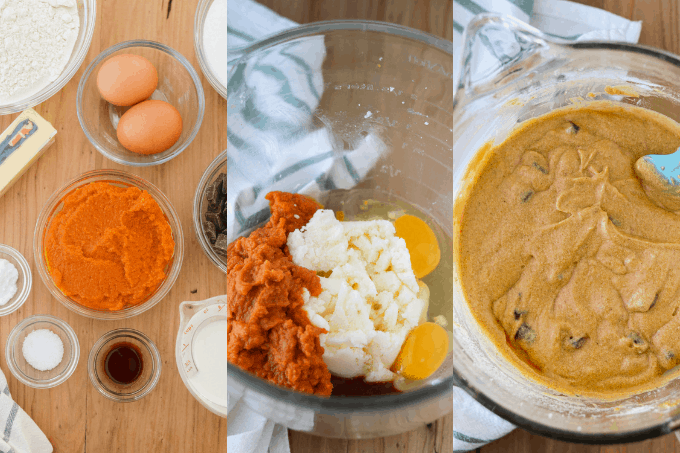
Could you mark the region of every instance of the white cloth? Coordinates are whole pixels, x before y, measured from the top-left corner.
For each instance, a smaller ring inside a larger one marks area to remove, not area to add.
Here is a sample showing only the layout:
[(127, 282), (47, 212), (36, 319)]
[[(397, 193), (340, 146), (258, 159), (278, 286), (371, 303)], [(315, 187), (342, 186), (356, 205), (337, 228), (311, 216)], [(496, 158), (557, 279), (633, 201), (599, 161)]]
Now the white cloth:
[(49, 441), (32, 419), (18, 405), (11, 397), (5, 376), (0, 370), (0, 453), (52, 453), (53, 449)]
[[(362, 179), (380, 157), (380, 147), (370, 142), (357, 144), (355, 160), (351, 156), (339, 165), (331, 158), (329, 137), (322, 133), (303, 135), (296, 133), (316, 108), (323, 83), (320, 70), (325, 54), (322, 41), (313, 38), (295, 41), (284, 51), (269, 54), (256, 63), (230, 73), (230, 78), (239, 76), (247, 89), (255, 92), (253, 108), (267, 109), (266, 114), (280, 120), (282, 124), (273, 136), (258, 131), (257, 124), (245, 118), (230, 121), (228, 132), (228, 162), (229, 172), (227, 202), (230, 242), (240, 232), (265, 220), (268, 215), (267, 203), (260, 187), (276, 190), (301, 192), (313, 195), (315, 191), (333, 188), (350, 188)], [(632, 22), (602, 10), (561, 0), (453, 0), (454, 49), (461, 48), (463, 27), (478, 13), (495, 12), (511, 15), (557, 37), (573, 40), (601, 39), (638, 42), (642, 22)], [(290, 453), (287, 431), (244, 407), (239, 401), (229, 401), (228, 442), (230, 453)], [(458, 452), (473, 450), (510, 432), (514, 426), (484, 408), (460, 388), (454, 388), (453, 450)], [(240, 55), (239, 50), (264, 37), (297, 25), (251, 0), (228, 1), (228, 58), (232, 67)], [(376, 149), (375, 153), (367, 153), (365, 149)], [(454, 64), (458, 64), (459, 56), (454, 56)]]

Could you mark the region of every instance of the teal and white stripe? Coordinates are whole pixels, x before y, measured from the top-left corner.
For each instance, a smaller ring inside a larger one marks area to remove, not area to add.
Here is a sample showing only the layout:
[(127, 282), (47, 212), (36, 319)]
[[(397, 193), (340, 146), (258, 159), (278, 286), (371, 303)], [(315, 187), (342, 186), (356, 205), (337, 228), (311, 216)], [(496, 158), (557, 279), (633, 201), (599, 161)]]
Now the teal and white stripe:
[(0, 370), (0, 388), (3, 389), (0, 393), (0, 453), (51, 453), (53, 450), (51, 444), (32, 419), (27, 415), (11, 397), (9, 388), (4, 374)]
[[(232, 65), (227, 88), (230, 112), (227, 131), (228, 145), (227, 155), (229, 172), (227, 197), (228, 237), (231, 241), (241, 233), (259, 224), (268, 217), (268, 202), (263, 198), (268, 192), (278, 190), (314, 196), (331, 189), (348, 189), (356, 185), (376, 163), (383, 149), (370, 133), (351, 151), (336, 156), (326, 128), (311, 130), (310, 123), (325, 88), (321, 69), (325, 56), (323, 37), (317, 36), (294, 40), (275, 50), (263, 50), (243, 63), (238, 63), (237, 52), (231, 52)], [(228, 50), (250, 45), (257, 38), (262, 38), (263, 27), (242, 30), (244, 11), (249, 8), (249, 2), (228, 2)], [(268, 10), (258, 18), (273, 26), (266, 28), (267, 34), (291, 27), (294, 23), (276, 16)], [(262, 13), (260, 4), (254, 8)]]

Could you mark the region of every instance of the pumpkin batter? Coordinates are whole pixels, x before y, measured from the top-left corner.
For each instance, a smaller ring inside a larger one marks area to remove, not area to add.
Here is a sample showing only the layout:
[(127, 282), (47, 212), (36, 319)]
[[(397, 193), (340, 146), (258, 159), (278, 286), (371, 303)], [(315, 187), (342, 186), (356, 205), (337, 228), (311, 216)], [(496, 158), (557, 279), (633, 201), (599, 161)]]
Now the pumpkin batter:
[(680, 126), (668, 118), (644, 109), (595, 101), (587, 106), (560, 109), (524, 124), (499, 146), (481, 150), (467, 177), (468, 186), (459, 202), (464, 204), (460, 230), (459, 259), (463, 289), (473, 314), (502, 351), (527, 375), (564, 392), (603, 396), (631, 392), (658, 385), (668, 376), (663, 374), (680, 363), (680, 217), (651, 202), (633, 169), (637, 158), (647, 154), (668, 154), (680, 147)]
[(319, 296), (322, 290), (319, 278), (316, 273), (294, 264), (286, 246), (288, 234), (306, 225), (320, 206), (314, 201), (302, 195), (277, 192), (267, 194), (272, 215), (269, 222), (246, 238), (240, 238), (227, 247), (227, 301), (228, 360), (239, 367), (273, 383), (302, 392), (330, 396), (332, 389), (331, 374), (323, 360), (324, 349), (320, 346), (319, 335), (328, 332), (311, 324), (307, 314), (303, 308), (304, 302), (302, 295), (305, 288), (314, 296)]
[(46, 234), (44, 251), (50, 273), (56, 285), (64, 295), (89, 308), (113, 311), (140, 304), (147, 300), (166, 277), (166, 268), (172, 258), (175, 246), (170, 225), (157, 202), (147, 192), (134, 187), (123, 188), (104, 182), (95, 182), (83, 186), (66, 195), (63, 200), (63, 208), (55, 215)]

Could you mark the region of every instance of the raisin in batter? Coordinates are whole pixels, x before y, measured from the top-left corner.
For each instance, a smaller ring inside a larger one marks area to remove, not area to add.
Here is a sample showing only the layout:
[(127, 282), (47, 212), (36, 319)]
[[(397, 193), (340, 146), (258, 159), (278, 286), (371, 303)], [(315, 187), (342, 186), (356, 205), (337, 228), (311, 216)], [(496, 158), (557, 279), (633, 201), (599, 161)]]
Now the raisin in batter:
[(595, 102), (584, 107), (561, 109), (526, 123), (500, 145), (480, 153), (476, 174), (470, 174), (461, 223), (459, 258), (463, 288), (474, 315), (498, 345), (526, 373), (555, 388), (571, 393), (604, 394), (627, 392), (661, 383), (662, 374), (680, 363), (680, 216), (652, 203), (634, 172), (635, 161), (643, 155), (673, 153), (680, 145), (680, 125), (666, 117), (640, 108)]

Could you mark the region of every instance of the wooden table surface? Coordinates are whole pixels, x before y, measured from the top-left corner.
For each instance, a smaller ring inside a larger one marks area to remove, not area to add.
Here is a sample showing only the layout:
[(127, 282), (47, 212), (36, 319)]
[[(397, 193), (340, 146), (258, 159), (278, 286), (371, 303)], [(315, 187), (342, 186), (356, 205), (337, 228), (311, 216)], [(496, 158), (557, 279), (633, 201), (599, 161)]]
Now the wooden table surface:
[[(202, 173), (216, 155), (226, 147), (226, 104), (202, 77), (206, 100), (205, 118), (199, 134), (188, 149), (172, 161), (152, 168), (141, 169), (114, 164), (94, 149), (83, 133), (76, 116), (76, 94), (78, 82), (87, 65), (103, 50), (119, 42), (132, 39), (150, 39), (166, 44), (183, 54), (200, 74), (193, 43), (193, 19), (198, 0), (122, 0), (108, 1), (98, 0), (97, 5), (97, 23), (89, 52), (80, 70), (60, 92), (35, 109), (57, 128), (56, 142), (45, 154), (0, 200), (0, 242), (18, 249), (29, 261), (33, 274), (33, 288), (25, 305), (13, 314), (0, 318), (0, 351), (4, 350), (9, 331), (24, 318), (39, 313), (47, 313), (65, 320), (77, 333), (81, 349), (78, 366), (74, 374), (66, 383), (49, 390), (35, 390), (19, 383), (9, 372), (4, 354), (0, 354), (0, 367), (7, 377), (12, 397), (35, 421), (50, 440), (58, 453), (126, 453), (177, 452), (210, 453), (227, 451), (227, 422), (201, 406), (183, 385), (176, 366), (174, 348), (179, 322), (178, 306), (182, 301), (199, 300), (226, 293), (226, 278), (204, 255), (195, 237), (192, 225), (192, 204), (193, 194)], [(139, 316), (125, 321), (96, 321), (74, 314), (52, 297), (37, 273), (33, 257), (33, 232), (37, 217), (48, 197), (67, 181), (86, 171), (102, 168), (122, 169), (145, 178), (167, 195), (179, 214), (184, 234), (186, 249), (181, 273), (171, 292), (154, 308)], [(92, 344), (107, 331), (122, 327), (138, 329), (148, 335), (159, 348), (162, 359), (162, 374), (157, 387), (141, 401), (127, 404), (116, 403), (101, 396), (90, 383), (87, 372), (87, 360)], [(0, 130), (4, 130), (17, 115), (0, 116)]]

